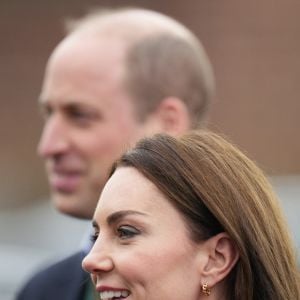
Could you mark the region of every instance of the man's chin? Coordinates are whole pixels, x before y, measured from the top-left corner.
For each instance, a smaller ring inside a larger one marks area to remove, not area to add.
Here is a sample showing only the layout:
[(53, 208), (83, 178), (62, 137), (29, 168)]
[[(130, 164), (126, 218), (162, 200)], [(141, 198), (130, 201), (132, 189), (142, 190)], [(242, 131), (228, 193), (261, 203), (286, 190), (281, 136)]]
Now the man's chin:
[(88, 211), (87, 205), (84, 205), (84, 200), (83, 198), (73, 194), (69, 194), (53, 193), (52, 196), (52, 200), (56, 209), (61, 213), (69, 216), (81, 219), (91, 219), (92, 217), (93, 211), (92, 213), (89, 209)]

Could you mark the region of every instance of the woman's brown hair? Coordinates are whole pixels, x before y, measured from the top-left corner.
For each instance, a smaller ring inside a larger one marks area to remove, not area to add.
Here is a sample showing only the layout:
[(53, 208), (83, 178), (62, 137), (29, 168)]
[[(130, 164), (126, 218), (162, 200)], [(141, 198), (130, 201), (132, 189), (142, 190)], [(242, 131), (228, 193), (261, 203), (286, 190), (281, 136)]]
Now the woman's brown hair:
[(184, 216), (193, 240), (198, 241), (205, 240), (221, 232), (226, 232), (231, 238), (238, 249), (240, 258), (227, 279), (229, 299), (238, 300), (300, 300), (299, 275), (294, 250), (287, 227), (277, 200), (268, 181), (259, 168), (239, 150), (220, 136), (207, 131), (196, 131), (178, 138), (162, 134), (142, 140), (131, 150), (124, 154), (115, 166), (130, 166), (135, 168), (156, 185), (169, 200)]

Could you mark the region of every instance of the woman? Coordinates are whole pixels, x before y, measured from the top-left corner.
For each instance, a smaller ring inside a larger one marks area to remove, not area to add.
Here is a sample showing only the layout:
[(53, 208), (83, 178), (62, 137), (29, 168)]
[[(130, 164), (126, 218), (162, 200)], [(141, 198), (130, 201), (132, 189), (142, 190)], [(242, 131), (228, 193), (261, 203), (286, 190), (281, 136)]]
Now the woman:
[(90, 253), (83, 261), (83, 267), (90, 273), (101, 299), (194, 300), (204, 299), (208, 296), (213, 300), (300, 300), (299, 273), (297, 269), (295, 256), (287, 228), (277, 201), (268, 182), (260, 170), (236, 148), (217, 135), (209, 132), (199, 131), (176, 139), (165, 135), (160, 135), (143, 140), (133, 149), (124, 154), (116, 164), (113, 172), (102, 193), (94, 215), (95, 243)]

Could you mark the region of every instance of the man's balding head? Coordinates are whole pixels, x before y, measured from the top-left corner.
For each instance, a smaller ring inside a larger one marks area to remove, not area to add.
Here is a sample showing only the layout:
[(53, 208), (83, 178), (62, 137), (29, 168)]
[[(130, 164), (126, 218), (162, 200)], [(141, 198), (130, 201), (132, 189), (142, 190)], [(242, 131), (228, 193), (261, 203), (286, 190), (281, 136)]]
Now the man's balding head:
[(214, 89), (214, 83), (210, 65), (202, 46), (195, 36), (186, 28), (176, 21), (159, 13), (142, 9), (122, 9), (118, 10), (95, 12), (73, 23), (68, 34), (59, 44), (53, 52), (48, 62), (40, 98), (41, 105), (45, 113), (46, 119), (38, 151), (45, 161), (54, 203), (61, 212), (80, 218), (91, 218), (101, 191), (107, 179), (111, 165), (125, 149), (135, 143), (140, 138), (161, 132), (178, 135), (198, 126), (205, 119)]
[(135, 102), (138, 117), (142, 119), (155, 109), (163, 99), (171, 96), (179, 99), (186, 104), (189, 114), (192, 128), (198, 127), (205, 121), (207, 112), (214, 94), (215, 85), (211, 66), (202, 44), (194, 34), (179, 22), (163, 14), (145, 9), (129, 8), (94, 11), (81, 19), (67, 23), (68, 32), (70, 36), (85, 38), (92, 36), (100, 41), (108, 37), (117, 39), (124, 46), (124, 69), (125, 75), (123, 83)]

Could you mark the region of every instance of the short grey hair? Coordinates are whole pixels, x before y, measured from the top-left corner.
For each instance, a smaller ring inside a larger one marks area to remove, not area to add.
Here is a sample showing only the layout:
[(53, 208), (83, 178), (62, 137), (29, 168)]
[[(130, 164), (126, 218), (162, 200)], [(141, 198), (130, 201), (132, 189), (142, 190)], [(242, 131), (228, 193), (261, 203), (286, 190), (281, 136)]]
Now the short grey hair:
[(167, 97), (175, 97), (184, 102), (189, 113), (192, 128), (198, 127), (205, 119), (214, 94), (215, 85), (212, 67), (205, 51), (199, 39), (188, 29), (180, 23), (173, 19), (160, 13), (145, 9), (131, 8), (107, 9), (94, 11), (77, 21), (68, 24), (69, 35), (89, 31), (100, 35), (104, 33), (124, 40), (125, 53), (124, 62), (125, 71), (124, 86), (136, 105), (137, 116), (142, 120), (158, 106), (161, 101)]

